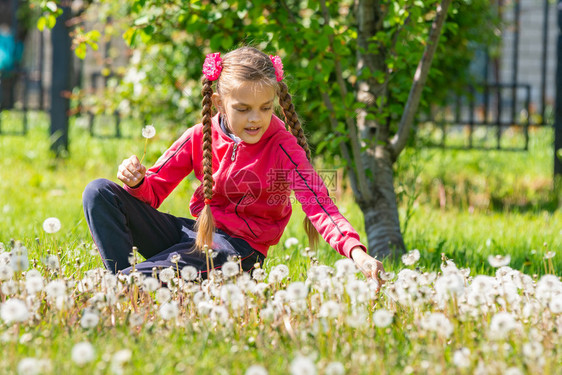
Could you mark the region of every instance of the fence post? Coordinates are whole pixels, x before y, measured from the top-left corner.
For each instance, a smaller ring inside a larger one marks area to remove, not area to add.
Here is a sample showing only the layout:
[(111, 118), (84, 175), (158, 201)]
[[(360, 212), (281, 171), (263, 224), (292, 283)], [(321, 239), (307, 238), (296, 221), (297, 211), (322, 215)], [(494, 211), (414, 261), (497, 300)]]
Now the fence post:
[(57, 156), (61, 156), (64, 152), (68, 151), (68, 136), (69, 120), (68, 118), (70, 85), (71, 63), (71, 40), (66, 22), (69, 20), (71, 10), (69, 4), (61, 6), (63, 12), (57, 19), (56, 24), (53, 28), (51, 33), (52, 41), (52, 52), (53, 60), (52, 69), (51, 102), (50, 115), (51, 123), (50, 127), (51, 149)]
[(559, 200), (559, 205), (562, 205), (562, 0), (558, 0), (557, 7), (558, 36), (557, 41), (557, 59), (556, 82), (555, 116), (554, 129), (555, 134), (554, 145), (554, 188)]

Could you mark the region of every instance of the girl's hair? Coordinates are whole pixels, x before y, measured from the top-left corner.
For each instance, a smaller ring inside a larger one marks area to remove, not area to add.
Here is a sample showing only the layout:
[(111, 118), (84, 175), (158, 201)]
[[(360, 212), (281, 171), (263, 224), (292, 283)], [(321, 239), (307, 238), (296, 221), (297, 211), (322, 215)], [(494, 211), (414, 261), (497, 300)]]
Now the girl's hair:
[[(305, 152), (309, 161), (312, 161), (310, 149), (299, 119), (292, 102), (292, 98), (288, 91), (288, 87), (283, 81), (277, 82), (274, 66), (269, 56), (255, 48), (246, 46), (227, 53), (222, 59), (222, 70), (216, 84), (216, 90), (221, 95), (227, 95), (240, 83), (250, 81), (260, 83), (274, 88), (277, 95), (287, 124), (289, 129)], [(211, 247), (215, 227), (209, 203), (212, 197), (213, 178), (212, 173), (212, 140), (211, 136), (212, 104), (211, 97), (213, 93), (212, 82), (204, 76), (202, 93), (203, 97), (202, 106), (203, 146), (203, 162), (205, 206), (197, 219), (196, 227), (197, 233), (196, 248), (201, 250), (205, 244)], [(309, 239), (309, 246), (315, 250), (318, 240), (318, 233), (307, 216), (304, 221), (304, 227)]]

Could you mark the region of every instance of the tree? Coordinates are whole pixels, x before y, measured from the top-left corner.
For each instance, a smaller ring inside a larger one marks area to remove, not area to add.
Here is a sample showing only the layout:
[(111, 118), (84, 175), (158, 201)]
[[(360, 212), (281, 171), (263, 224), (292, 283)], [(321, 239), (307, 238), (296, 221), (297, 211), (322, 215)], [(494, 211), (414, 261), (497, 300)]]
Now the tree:
[[(458, 28), (469, 27), (483, 30), (489, 20), (489, 13), (474, 11), (491, 7), (485, 0), (459, 1), (452, 5), (453, 22), (444, 23), (451, 0), (340, 0), (282, 0), (275, 2), (260, 0), (197, 1), (131, 0), (122, 7), (124, 21), (132, 25), (124, 34), (126, 40), (142, 55), (135, 58), (133, 79), (129, 76), (111, 97), (147, 111), (140, 116), (162, 115), (162, 108), (169, 108), (168, 115), (184, 122), (198, 120), (199, 82), (204, 54), (213, 51), (226, 51), (238, 45), (249, 43), (282, 56), (299, 113), (306, 121), (309, 132), (321, 134), (318, 149), (338, 150), (344, 160), (356, 199), (364, 214), (370, 254), (381, 257), (400, 254), (405, 248), (401, 232), (394, 188), (393, 166), (410, 138), (413, 120), (428, 74), (437, 83), (450, 82), (450, 75), (459, 76), (469, 60), (470, 46)], [(449, 62), (442, 71), (429, 71), (440, 35), (456, 38), (454, 45), (441, 44), (441, 54), (446, 56)], [(429, 85), (425, 90), (440, 98), (446, 89)], [(189, 97), (188, 104), (178, 105), (184, 99), (174, 87), (179, 87)], [(454, 17), (471, 19), (468, 27)], [(462, 64), (458, 53), (446, 53), (453, 50), (464, 51)]]

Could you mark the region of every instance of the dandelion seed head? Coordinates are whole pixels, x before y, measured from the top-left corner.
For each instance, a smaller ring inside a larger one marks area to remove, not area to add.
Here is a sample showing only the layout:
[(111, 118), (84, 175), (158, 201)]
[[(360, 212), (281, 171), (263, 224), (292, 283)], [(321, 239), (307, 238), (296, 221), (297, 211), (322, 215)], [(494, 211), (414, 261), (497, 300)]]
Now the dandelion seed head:
[(345, 369), (344, 365), (340, 362), (334, 361), (336, 362), (331, 362), (326, 366), (324, 374), (328, 375), (344, 375), (345, 373)]
[(159, 312), (160, 312), (160, 316), (165, 320), (169, 320), (177, 317), (179, 313), (179, 309), (176, 302), (174, 301), (172, 302), (168, 302), (161, 305)]
[(299, 355), (293, 359), (290, 365), (290, 371), (291, 375), (316, 375), (317, 371), (316, 366), (314, 362), (311, 358), (305, 356)]
[(6, 281), (12, 279), (14, 272), (13, 268), (8, 264), (2, 264), (4, 265), (0, 265), (0, 281)]
[(259, 365), (252, 365), (246, 370), (245, 375), (268, 375), (268, 371), (263, 366)]
[(46, 258), (45, 262), (45, 266), (49, 269), (52, 270), (56, 270), (60, 269), (60, 263), (59, 258), (55, 255), (50, 255)]
[(3, 320), (8, 324), (15, 322), (23, 322), (28, 320), (30, 316), (28, 309), (24, 301), (17, 299), (13, 298), (8, 300), (0, 305), (0, 315)]
[(548, 260), (549, 259), (555, 258), (553, 257), (557, 254), (553, 251), (548, 251), (546, 254), (545, 252), (544, 259)]
[(540, 342), (528, 342), (523, 345), (522, 350), (523, 354), (527, 359), (532, 360), (536, 360), (540, 358), (543, 354), (543, 347)]
[(175, 272), (173, 268), (169, 267), (167, 268), (165, 268), (160, 271), (159, 276), (160, 280), (164, 283), (169, 283), (175, 276)]
[(148, 292), (152, 292), (156, 290), (160, 287), (160, 283), (159, 280), (153, 277), (146, 277), (143, 281), (142, 285), (144, 290)]
[(467, 368), (471, 365), (471, 357), (470, 359), (471, 354), (470, 349), (464, 347), (460, 349), (455, 351), (453, 355), (453, 362), (457, 367), (462, 369)]
[(46, 219), (45, 219), (43, 223), (43, 229), (46, 233), (51, 234), (58, 232), (61, 228), (61, 223), (59, 219), (55, 217), (51, 217)]
[(345, 277), (349, 275), (352, 275), (358, 272), (358, 270), (353, 260), (352, 260), (348, 258), (344, 258), (336, 261), (334, 265), (336, 269), (336, 275), (339, 277)]
[(403, 255), (401, 259), (404, 264), (404, 265), (409, 266), (415, 264), (420, 258), (420, 253), (418, 249), (414, 249), (409, 252), (408, 253)]
[(129, 317), (129, 324), (133, 327), (137, 327), (141, 326), (144, 322), (144, 318), (142, 314), (140, 313), (132, 313)]
[(43, 280), (44, 279), (40, 276), (29, 277), (29, 275), (27, 275), (26, 280), (26, 289), (29, 294), (34, 294), (39, 292), (43, 290), (44, 285)]
[(380, 328), (384, 328), (389, 326), (392, 323), (393, 319), (393, 313), (383, 308), (379, 309), (377, 309), (373, 314), (373, 321), (374, 325)]
[(171, 292), (168, 288), (164, 287), (160, 287), (156, 292), (156, 299), (159, 303), (163, 304), (171, 300)]
[(492, 317), (489, 328), (489, 335), (491, 339), (498, 339), (500, 340), (506, 338), (510, 331), (517, 329), (518, 325), (512, 313), (506, 312), (498, 312)]
[(196, 279), (198, 275), (198, 272), (196, 268), (192, 266), (186, 266), (182, 268), (181, 274), (182, 278), (186, 281), (191, 281)]
[(223, 276), (228, 279), (237, 275), (240, 273), (240, 267), (238, 263), (230, 261), (228, 261), (223, 264), (222, 268)]
[(155, 127), (152, 125), (146, 125), (142, 130), (142, 136), (147, 139), (153, 138), (155, 136), (156, 132)]
[(98, 314), (92, 311), (85, 311), (82, 316), (80, 320), (80, 324), (82, 328), (87, 329), (96, 327), (98, 324), (100, 319)]
[(308, 293), (308, 289), (304, 282), (293, 282), (287, 286), (287, 296), (289, 300), (297, 300), (295, 301), (303, 300), (307, 297)]
[(491, 266), (495, 268), (506, 266), (510, 263), (511, 258), (509, 254), (505, 255), (491, 255), (488, 257), (488, 261)]
[(13, 280), (9, 280), (2, 283), (1, 288), (2, 293), (6, 295), (14, 295), (18, 293), (19, 289), (18, 283), (17, 283)]
[(66, 295), (67, 288), (64, 280), (53, 280), (46, 285), (45, 290), (46, 292), (48, 297), (54, 299), (57, 297)]
[(503, 371), (503, 375), (522, 375), (524, 374), (522, 370), (516, 367), (511, 367), (506, 369)]
[(42, 373), (46, 373), (50, 371), (52, 366), (50, 361), (46, 359), (42, 359), (27, 357), (20, 360), (18, 364), (17, 369), (19, 375), (37, 375)]
[(329, 300), (322, 304), (319, 311), (319, 316), (322, 317), (331, 319), (336, 318), (339, 316), (342, 310), (342, 307), (340, 303), (334, 300)]
[(293, 237), (289, 237), (289, 238), (285, 240), (284, 245), (285, 248), (290, 248), (299, 244), (299, 240), (297, 238)]
[(71, 358), (77, 365), (82, 366), (94, 360), (95, 358), (95, 350), (93, 346), (88, 342), (81, 342), (74, 345), (71, 351)]

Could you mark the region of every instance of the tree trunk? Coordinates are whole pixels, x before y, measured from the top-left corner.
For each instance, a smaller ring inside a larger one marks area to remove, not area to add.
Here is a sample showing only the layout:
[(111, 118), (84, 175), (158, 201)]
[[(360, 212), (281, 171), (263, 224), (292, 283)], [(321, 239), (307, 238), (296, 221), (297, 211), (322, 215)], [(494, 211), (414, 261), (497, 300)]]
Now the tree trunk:
[(365, 229), (367, 235), (369, 254), (380, 259), (387, 257), (395, 258), (405, 252), (405, 244), (401, 233), (395, 192), (394, 187), (394, 183), (391, 153), (383, 146), (377, 146), (375, 152), (371, 165), (371, 170), (375, 178), (369, 181), (369, 187), (372, 193), (372, 198), (368, 201), (360, 201), (359, 205), (364, 215)]

